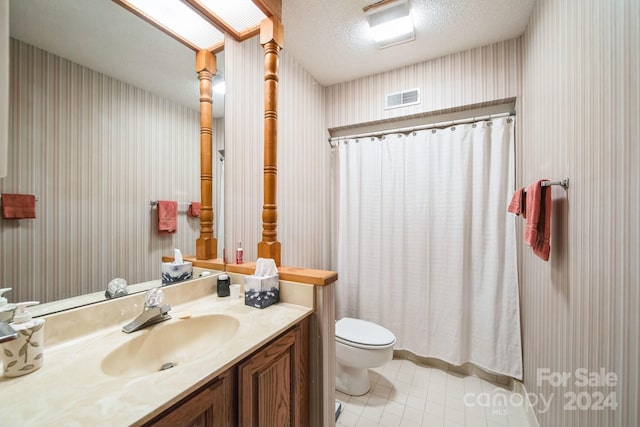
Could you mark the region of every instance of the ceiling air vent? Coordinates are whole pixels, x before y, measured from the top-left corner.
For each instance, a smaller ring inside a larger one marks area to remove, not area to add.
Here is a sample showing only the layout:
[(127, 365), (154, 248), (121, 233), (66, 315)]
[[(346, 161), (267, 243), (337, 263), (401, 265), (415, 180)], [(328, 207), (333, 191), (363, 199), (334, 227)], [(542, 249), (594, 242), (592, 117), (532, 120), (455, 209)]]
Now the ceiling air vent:
[(419, 89), (413, 89), (407, 91), (388, 94), (386, 96), (385, 105), (385, 109), (390, 109), (402, 107), (419, 104), (420, 102), (420, 98)]

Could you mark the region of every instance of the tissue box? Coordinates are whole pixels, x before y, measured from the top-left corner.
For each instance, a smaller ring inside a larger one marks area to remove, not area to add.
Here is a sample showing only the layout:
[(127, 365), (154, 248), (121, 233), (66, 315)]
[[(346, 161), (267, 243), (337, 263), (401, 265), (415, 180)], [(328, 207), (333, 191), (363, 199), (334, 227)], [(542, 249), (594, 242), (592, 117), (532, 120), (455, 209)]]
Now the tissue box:
[(253, 275), (245, 276), (244, 280), (245, 290), (245, 305), (260, 308), (264, 308), (275, 303), (279, 302), (279, 275), (263, 277)]
[(175, 283), (190, 279), (192, 278), (193, 268), (191, 262), (173, 263), (168, 262), (166, 263), (162, 263), (162, 281), (163, 285), (168, 284)]

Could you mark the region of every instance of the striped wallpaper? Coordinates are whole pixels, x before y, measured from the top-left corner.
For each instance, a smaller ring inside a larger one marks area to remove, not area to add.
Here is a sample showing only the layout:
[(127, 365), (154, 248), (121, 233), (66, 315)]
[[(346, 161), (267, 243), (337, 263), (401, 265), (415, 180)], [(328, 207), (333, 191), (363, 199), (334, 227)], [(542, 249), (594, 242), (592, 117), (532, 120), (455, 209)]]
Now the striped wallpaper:
[[(331, 129), (437, 111), (512, 98), (516, 96), (520, 82), (520, 38), (502, 42), (454, 54), (379, 74), (332, 86), (326, 89), (326, 104), (327, 128)], [(384, 110), (385, 94), (408, 90), (416, 88), (420, 89), (421, 104), (394, 109)]]
[(0, 285), (14, 288), (8, 296), (11, 301), (34, 299), (45, 302), (105, 289), (107, 282), (116, 277), (122, 277), (132, 284), (160, 277), (162, 255), (172, 254), (174, 246), (186, 253), (195, 253), (195, 240), (199, 233), (199, 220), (179, 214), (178, 233), (160, 237), (154, 229), (158, 214), (150, 206), (150, 200), (164, 199), (187, 202), (199, 199), (199, 113), (19, 41), (11, 39), (10, 139), (8, 176), (0, 181), (0, 192), (37, 194), (39, 198), (36, 220), (0, 220)]
[(236, 246), (242, 241), (245, 260), (255, 260), (257, 256), (257, 243), (261, 237), (261, 216), (263, 152), (263, 126), (261, 118), (263, 117), (262, 54), (255, 37), (242, 43), (236, 42), (230, 37), (225, 38), (225, 79), (226, 83), (225, 104), (225, 213), (225, 255), (227, 261), (233, 262)]
[(9, 87), (9, 2), (0, 2), (0, 179), (6, 176), (7, 169), (8, 135), (8, 109)]
[[(550, 262), (544, 263), (523, 248), (520, 261), (525, 387), (537, 396), (553, 397), (549, 411), (537, 415), (540, 425), (573, 427), (640, 426), (639, 337), (640, 277), (638, 268), (640, 233), (637, 216), (640, 209), (640, 151), (638, 144), (640, 109), (640, 2), (633, 0), (598, 0), (566, 1), (538, 0), (523, 39), (523, 88), (519, 97), (518, 182), (523, 185), (540, 178), (571, 178), (570, 189), (554, 188)], [(615, 373), (618, 378), (616, 387), (579, 387), (575, 373), (580, 368), (593, 372)], [(590, 410), (571, 405), (572, 396), (580, 396), (583, 408), (596, 404), (599, 394), (615, 393), (618, 409)], [(566, 387), (554, 387), (547, 381), (539, 381), (544, 369), (554, 372), (567, 372), (572, 375)]]
[[(222, 258), (224, 243), (224, 203), (224, 193), (223, 189), (224, 183), (224, 151), (221, 155), (220, 151), (225, 149), (225, 120), (222, 116), (221, 118), (214, 118), (213, 123), (213, 154), (212, 158), (213, 176), (213, 194), (214, 234), (218, 240), (218, 258)], [(198, 188), (198, 195), (201, 194)], [(199, 237), (199, 230), (198, 233), (196, 237)], [(198, 201), (201, 198), (198, 196)]]
[[(277, 177), (278, 239), (282, 246), (282, 265), (324, 269), (330, 268), (330, 211), (329, 196), (330, 174), (330, 153), (324, 115), (324, 89), (292, 58), (286, 53), (286, 45), (280, 54), (279, 71), (278, 173)], [(258, 37), (240, 43), (228, 38), (225, 42), (225, 67), (226, 89), (225, 114), (225, 202), (227, 214), (225, 220), (225, 243), (227, 259), (233, 262), (236, 245), (242, 240), (246, 260), (256, 260), (257, 246), (262, 237), (263, 165), (263, 123), (264, 111), (263, 100), (264, 56)]]

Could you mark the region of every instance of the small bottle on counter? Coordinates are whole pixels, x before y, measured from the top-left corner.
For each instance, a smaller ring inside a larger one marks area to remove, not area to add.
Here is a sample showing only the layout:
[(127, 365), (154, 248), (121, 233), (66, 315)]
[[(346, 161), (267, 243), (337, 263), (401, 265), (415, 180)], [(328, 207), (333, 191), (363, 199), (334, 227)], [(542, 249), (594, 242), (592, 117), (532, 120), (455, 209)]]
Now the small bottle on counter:
[(226, 297), (230, 295), (230, 280), (228, 275), (226, 274), (222, 274), (218, 276), (217, 283), (217, 293), (218, 297)]
[(15, 377), (24, 375), (35, 371), (41, 367), (43, 362), (44, 326), (46, 321), (42, 318), (32, 319), (31, 315), (26, 308), (40, 303), (33, 301), (17, 303), (13, 321), (10, 325), (15, 331), (19, 333), (19, 338), (2, 344), (2, 352), (4, 371), (5, 377)]
[(243, 262), (243, 251), (242, 244), (240, 241), (238, 244), (238, 247), (236, 251), (236, 264), (242, 264)]

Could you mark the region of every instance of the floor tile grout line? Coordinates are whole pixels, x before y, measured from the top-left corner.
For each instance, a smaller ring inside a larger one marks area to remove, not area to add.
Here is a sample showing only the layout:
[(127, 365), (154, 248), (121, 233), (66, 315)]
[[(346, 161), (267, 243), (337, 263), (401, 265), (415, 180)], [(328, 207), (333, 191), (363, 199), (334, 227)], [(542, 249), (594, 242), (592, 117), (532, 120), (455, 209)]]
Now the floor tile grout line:
[(363, 396), (349, 396), (337, 391), (337, 399), (343, 402), (346, 425), (339, 418), (337, 425), (347, 427), (358, 427), (362, 425), (386, 425), (400, 420), (399, 426), (410, 425), (427, 425), (431, 426), (458, 425), (464, 426), (471, 421), (485, 425), (499, 425), (508, 427), (512, 416), (520, 426), (524, 425), (525, 413), (514, 415), (508, 412), (518, 408), (490, 407), (483, 407), (481, 401), (475, 402), (473, 397), (500, 392), (509, 396), (514, 393), (499, 384), (494, 384), (486, 379), (419, 363), (405, 359), (394, 359), (384, 367), (370, 370), (371, 389)]

